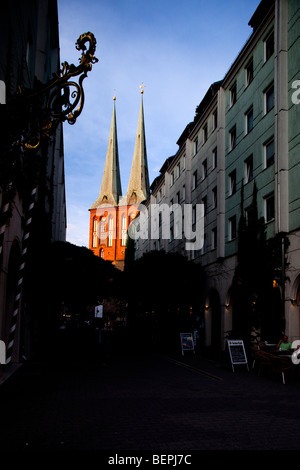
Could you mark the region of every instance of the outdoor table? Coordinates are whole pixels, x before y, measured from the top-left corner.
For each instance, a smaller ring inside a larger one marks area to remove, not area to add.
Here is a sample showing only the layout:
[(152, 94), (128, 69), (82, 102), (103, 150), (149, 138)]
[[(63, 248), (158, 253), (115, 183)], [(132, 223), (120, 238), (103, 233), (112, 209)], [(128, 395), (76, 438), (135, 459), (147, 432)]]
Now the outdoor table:
[(287, 350), (281, 350), (279, 349), (277, 350), (272, 353), (278, 356), (287, 357), (291, 356), (289, 357), (291, 357), (294, 351), (293, 349)]

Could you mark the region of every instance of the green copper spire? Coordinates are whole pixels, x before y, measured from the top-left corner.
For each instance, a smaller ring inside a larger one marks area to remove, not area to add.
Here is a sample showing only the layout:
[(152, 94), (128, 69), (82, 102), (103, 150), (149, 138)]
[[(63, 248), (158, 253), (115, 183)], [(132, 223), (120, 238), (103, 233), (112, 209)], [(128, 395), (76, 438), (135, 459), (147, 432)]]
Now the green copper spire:
[(98, 207), (102, 204), (117, 205), (122, 194), (120, 174), (119, 163), (118, 144), (117, 137), (116, 114), (115, 104), (116, 98), (114, 97), (113, 111), (106, 157), (101, 187), (99, 195), (95, 202), (91, 207), (92, 210)]
[(141, 86), (141, 100), (137, 131), (134, 152), (131, 170), (127, 192), (122, 203), (126, 203), (126, 198), (128, 204), (138, 204), (145, 200), (149, 196), (150, 190), (146, 147), (145, 128), (144, 120), (143, 99), (143, 86)]

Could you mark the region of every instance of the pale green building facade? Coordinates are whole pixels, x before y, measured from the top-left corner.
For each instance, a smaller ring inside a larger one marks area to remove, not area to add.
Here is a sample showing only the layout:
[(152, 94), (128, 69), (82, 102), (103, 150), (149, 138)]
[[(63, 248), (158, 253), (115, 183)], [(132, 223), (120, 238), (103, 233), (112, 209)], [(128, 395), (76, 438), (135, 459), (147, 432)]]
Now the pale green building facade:
[[(255, 199), (257, 220), (264, 220), (266, 240), (279, 239), (279, 263), (274, 280), (273, 317), (271, 304), (265, 308), (270, 310), (267, 322), (261, 334), (261, 339), (269, 341), (285, 332), (291, 341), (300, 339), (300, 127), (300, 32), (300, 3), (296, 0), (262, 0), (249, 22), (253, 32), (222, 80), (213, 84), (197, 108), (194, 121), (189, 123), (178, 141), (179, 149), (176, 155), (166, 161), (157, 180), (152, 184), (150, 197), (146, 204), (156, 203), (171, 204), (177, 201), (182, 204), (205, 204), (204, 233), (205, 245), (195, 252), (185, 252), (186, 256), (204, 267), (207, 279), (206, 296), (202, 314), (205, 327), (205, 341), (207, 346), (222, 349), (225, 345), (226, 332), (234, 330), (237, 315), (243, 315), (242, 311), (234, 310), (233, 286), (239, 259), (239, 226), (242, 214), (247, 225), (253, 214), (253, 199)], [(137, 245), (137, 256), (154, 249), (184, 252), (184, 238), (176, 240), (171, 240), (138, 240)], [(180, 173), (176, 173), (177, 164), (182, 161)]]
[[(300, 207), (299, 176), (300, 153), (299, 142), (299, 114), (300, 110), (295, 98), (297, 76), (299, 76), (300, 16), (300, 6), (298, 1), (279, 0), (274, 2), (262, 2), (251, 19), (250, 24), (253, 28), (253, 34), (226, 75), (222, 85), (226, 91), (225, 106), (225, 125), (226, 129), (225, 156), (225, 198), (226, 202), (225, 257), (229, 259), (237, 256), (239, 239), (238, 229), (243, 205), (243, 214), (246, 221), (253, 196), (254, 184), (256, 188), (257, 217), (264, 219), (267, 239), (277, 237), (282, 240), (282, 257), (278, 279), (274, 281), (281, 298), (281, 330), (289, 335), (291, 341), (300, 338), (299, 308), (299, 271), (300, 267), (299, 250)], [(226, 304), (230, 306), (230, 292)]]

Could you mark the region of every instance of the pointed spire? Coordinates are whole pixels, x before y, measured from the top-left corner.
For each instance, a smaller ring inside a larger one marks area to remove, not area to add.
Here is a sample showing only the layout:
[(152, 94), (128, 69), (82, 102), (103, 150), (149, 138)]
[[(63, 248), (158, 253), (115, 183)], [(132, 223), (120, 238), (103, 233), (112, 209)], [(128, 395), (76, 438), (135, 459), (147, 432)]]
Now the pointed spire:
[(101, 187), (99, 195), (96, 201), (90, 208), (94, 209), (105, 203), (108, 204), (117, 205), (122, 194), (120, 174), (119, 164), (118, 145), (117, 136), (116, 115), (115, 104), (116, 98), (114, 95), (113, 100), (113, 111), (108, 144), (106, 158)]
[(150, 190), (146, 145), (143, 104), (143, 92), (144, 85), (141, 85), (141, 101), (139, 115), (136, 138), (133, 158), (131, 170), (127, 192), (125, 198), (128, 202), (128, 204), (138, 204), (145, 200), (149, 196)]

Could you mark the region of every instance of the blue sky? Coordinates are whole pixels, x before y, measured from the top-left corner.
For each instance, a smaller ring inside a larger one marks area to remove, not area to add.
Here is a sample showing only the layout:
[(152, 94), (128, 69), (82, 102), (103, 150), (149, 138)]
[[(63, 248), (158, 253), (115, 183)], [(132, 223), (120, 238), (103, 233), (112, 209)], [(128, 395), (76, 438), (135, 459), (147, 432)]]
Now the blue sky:
[(84, 81), (85, 103), (83, 111), (74, 126), (64, 123), (64, 142), (67, 212), (67, 241), (80, 246), (88, 246), (89, 222), (89, 209), (99, 194), (107, 148), (113, 105), (113, 96), (116, 95), (116, 111), (122, 192), (126, 194), (134, 148), (140, 103), (140, 84), (144, 84), (144, 111), (150, 184), (157, 175), (164, 161), (178, 150), (177, 141), (185, 127), (194, 118), (195, 110), (211, 84), (223, 78), (252, 32), (248, 22), (260, 2), (256, 0), (151, 0), (144, 1), (130, 0), (58, 0), (61, 62), (65, 61), (78, 65), (80, 54), (74, 47), (80, 34), (89, 31), (93, 32), (97, 41), (96, 56), (99, 60)]

